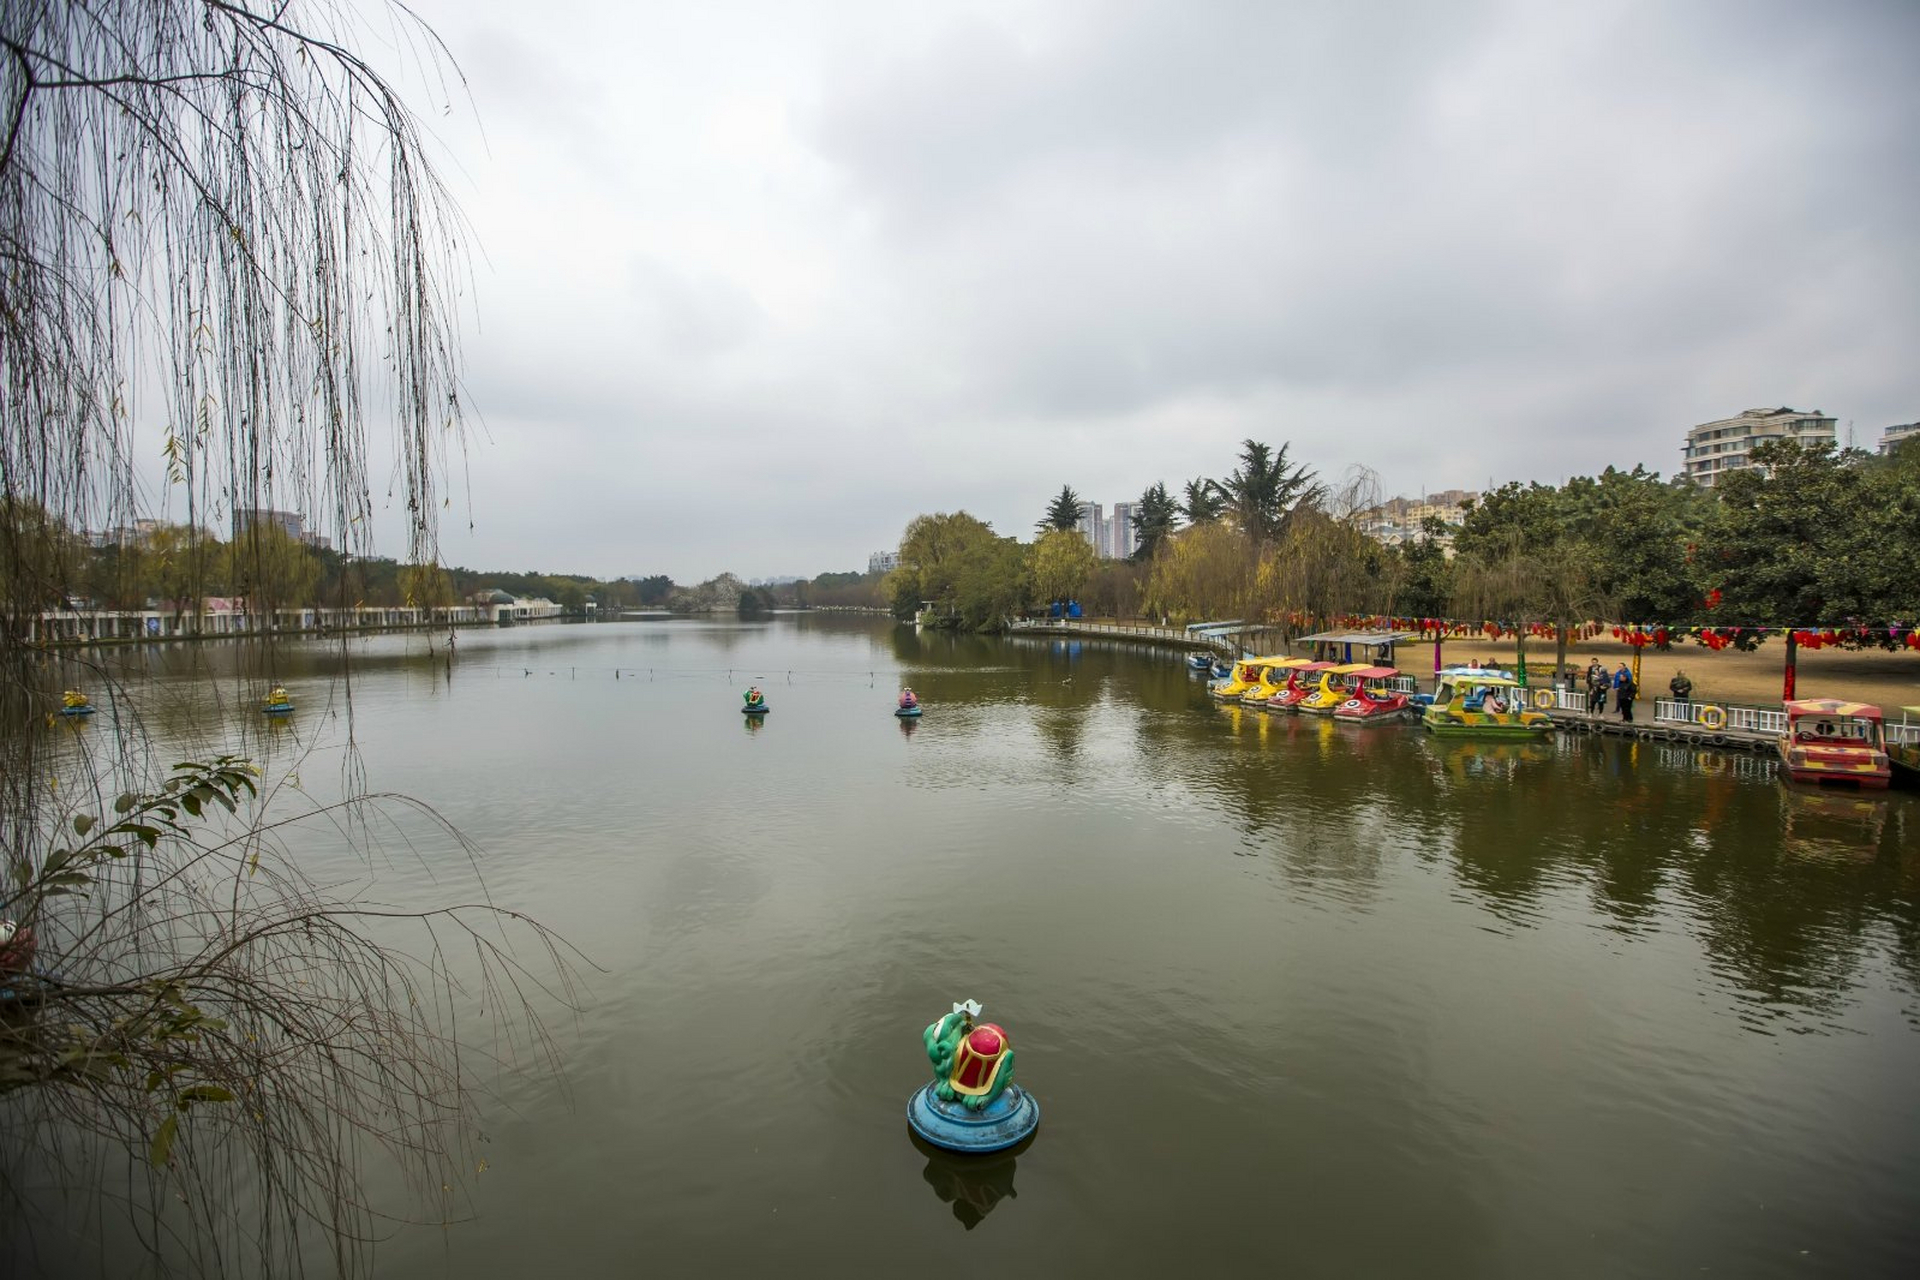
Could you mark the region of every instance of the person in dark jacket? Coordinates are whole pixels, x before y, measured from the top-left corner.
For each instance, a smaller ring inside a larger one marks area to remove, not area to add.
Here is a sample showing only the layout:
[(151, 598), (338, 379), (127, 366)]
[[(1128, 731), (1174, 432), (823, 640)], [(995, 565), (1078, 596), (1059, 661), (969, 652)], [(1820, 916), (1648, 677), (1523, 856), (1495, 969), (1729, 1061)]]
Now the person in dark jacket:
[(1608, 680), (1608, 675), (1603, 665), (1595, 657), (1587, 668), (1586, 675), (1589, 714), (1596, 715), (1604, 713)]
[(1632, 708), (1637, 692), (1637, 687), (1628, 666), (1623, 662), (1613, 676), (1612, 683), (1616, 707), (1620, 711), (1623, 722), (1632, 723)]
[(1690, 679), (1685, 675), (1684, 671), (1677, 671), (1670, 683), (1670, 691), (1674, 699), (1684, 703), (1690, 701), (1692, 686)]

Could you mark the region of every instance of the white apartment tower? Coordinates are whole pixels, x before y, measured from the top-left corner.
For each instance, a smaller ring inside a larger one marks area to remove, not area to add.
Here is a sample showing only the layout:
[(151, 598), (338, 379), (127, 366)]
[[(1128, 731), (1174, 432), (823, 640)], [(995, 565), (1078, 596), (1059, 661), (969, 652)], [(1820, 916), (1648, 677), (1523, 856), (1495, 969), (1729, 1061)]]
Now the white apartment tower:
[(1836, 420), (1817, 411), (1807, 412), (1782, 407), (1750, 409), (1733, 418), (1702, 424), (1689, 430), (1683, 452), (1685, 474), (1697, 485), (1710, 488), (1722, 477), (1734, 471), (1752, 469), (1749, 456), (1753, 447), (1767, 441), (1790, 440), (1805, 446), (1837, 443)]

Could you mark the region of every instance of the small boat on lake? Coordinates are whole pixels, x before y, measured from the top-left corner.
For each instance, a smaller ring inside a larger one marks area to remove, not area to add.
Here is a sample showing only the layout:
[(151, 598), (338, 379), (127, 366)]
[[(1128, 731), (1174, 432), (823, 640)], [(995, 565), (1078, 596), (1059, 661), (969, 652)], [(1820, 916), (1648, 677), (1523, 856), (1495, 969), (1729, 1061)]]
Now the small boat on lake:
[(62, 717), (76, 718), (90, 716), (96, 712), (87, 695), (77, 690), (68, 689), (63, 694), (63, 704), (59, 712)]
[(1305, 658), (1283, 658), (1271, 661), (1259, 668), (1257, 681), (1239, 700), (1245, 705), (1267, 707), (1270, 699), (1285, 689), (1292, 671), (1307, 666), (1310, 661)]
[(1361, 673), (1375, 669), (1371, 663), (1346, 663), (1330, 666), (1321, 672), (1318, 685), (1308, 696), (1298, 701), (1294, 709), (1303, 714), (1330, 716), (1354, 692)]
[(1215, 659), (1211, 654), (1203, 652), (1190, 655), (1187, 661), (1189, 666), (1196, 671), (1211, 673), (1215, 663)]
[(1395, 668), (1375, 666), (1353, 673), (1354, 684), (1348, 698), (1335, 707), (1332, 713), (1335, 719), (1343, 722), (1380, 723), (1404, 719), (1413, 708), (1409, 695), (1386, 683), (1400, 674)]
[(1209, 689), (1210, 696), (1223, 701), (1237, 701), (1259, 681), (1262, 669), (1266, 666), (1281, 659), (1284, 655), (1246, 658), (1236, 663), (1228, 677), (1211, 685)]
[(269, 716), (284, 716), (292, 714), (295, 708), (293, 702), (284, 687), (275, 686), (263, 700), (262, 713)]
[(1475, 668), (1463, 670), (1451, 669), (1442, 671), (1435, 694), (1422, 715), (1422, 724), (1437, 736), (1448, 738), (1536, 738), (1552, 733), (1553, 722), (1546, 713), (1525, 706), (1525, 691), (1511, 675)]
[(1784, 703), (1787, 725), (1778, 742), (1784, 776), (1794, 782), (1816, 786), (1840, 786), (1864, 789), (1886, 789), (1890, 780), (1890, 764), (1885, 745), (1881, 710), (1876, 706), (1830, 699), (1805, 699)]
[(1337, 664), (1325, 661), (1308, 661), (1288, 670), (1286, 683), (1265, 704), (1269, 710), (1282, 711), (1292, 711), (1297, 709), (1299, 704), (1318, 691), (1320, 674), (1332, 668)]
[(909, 688), (904, 688), (901, 693), (894, 714), (901, 718), (913, 718), (921, 715), (921, 707), (916, 694)]

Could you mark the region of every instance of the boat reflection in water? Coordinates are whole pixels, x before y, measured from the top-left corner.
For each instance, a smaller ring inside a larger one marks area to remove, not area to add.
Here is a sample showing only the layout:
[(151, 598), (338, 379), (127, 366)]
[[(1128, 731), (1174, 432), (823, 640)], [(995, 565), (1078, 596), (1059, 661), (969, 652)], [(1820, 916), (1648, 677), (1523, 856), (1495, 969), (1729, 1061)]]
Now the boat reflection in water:
[(1784, 852), (1799, 858), (1865, 862), (1873, 860), (1881, 846), (1892, 805), (1888, 797), (1808, 791), (1783, 787), (1780, 792)]
[(1014, 1181), (1018, 1153), (1025, 1151), (1033, 1142), (1031, 1136), (1007, 1150), (984, 1155), (963, 1155), (943, 1150), (910, 1133), (909, 1137), (916, 1149), (928, 1158), (922, 1176), (941, 1201), (951, 1205), (953, 1216), (970, 1232), (1003, 1200), (1015, 1197)]
[(1551, 743), (1536, 741), (1454, 742), (1435, 739), (1432, 743), (1444, 773), (1458, 780), (1511, 780), (1523, 767), (1549, 764), (1555, 754)]

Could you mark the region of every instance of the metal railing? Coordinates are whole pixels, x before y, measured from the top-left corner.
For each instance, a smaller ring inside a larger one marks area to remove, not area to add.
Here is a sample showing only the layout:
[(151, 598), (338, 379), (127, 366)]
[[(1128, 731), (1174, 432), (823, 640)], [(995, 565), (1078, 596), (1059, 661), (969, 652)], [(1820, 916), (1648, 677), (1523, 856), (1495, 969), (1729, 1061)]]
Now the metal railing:
[[(1785, 710), (1746, 705), (1659, 698), (1655, 700), (1654, 719), (1656, 723), (1694, 727), (1704, 732), (1719, 732), (1728, 730), (1774, 736), (1786, 732), (1786, 717)], [(1707, 723), (1706, 714), (1710, 710), (1720, 713), (1721, 723), (1717, 726)]]
[(1920, 722), (1904, 721), (1889, 723), (1884, 726), (1886, 743), (1904, 745), (1920, 745)]

